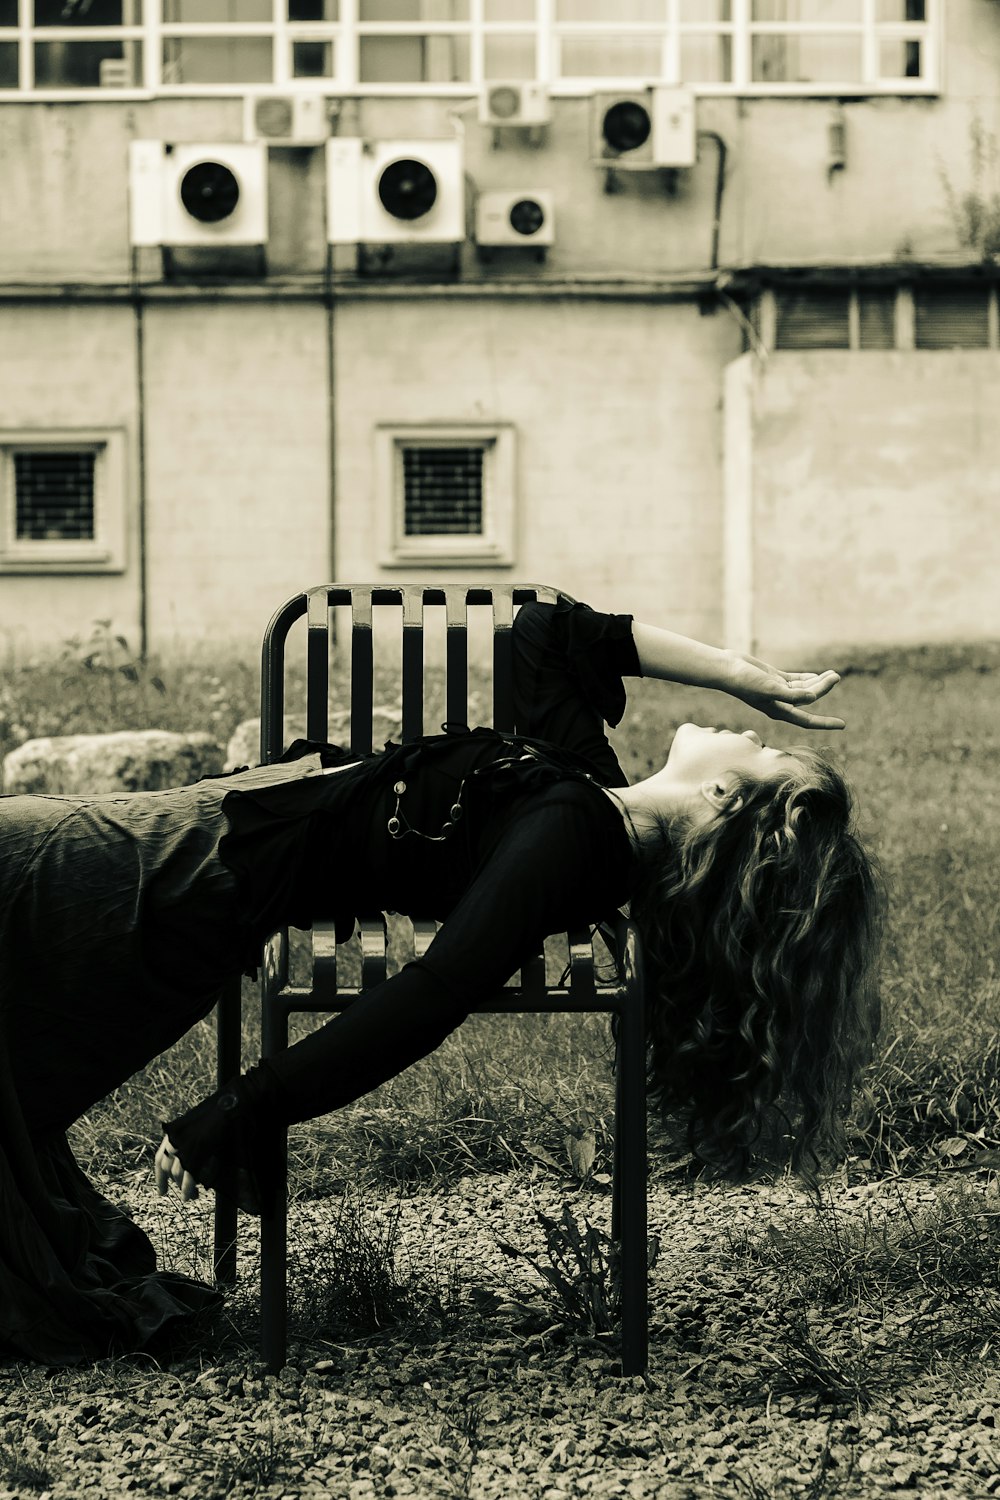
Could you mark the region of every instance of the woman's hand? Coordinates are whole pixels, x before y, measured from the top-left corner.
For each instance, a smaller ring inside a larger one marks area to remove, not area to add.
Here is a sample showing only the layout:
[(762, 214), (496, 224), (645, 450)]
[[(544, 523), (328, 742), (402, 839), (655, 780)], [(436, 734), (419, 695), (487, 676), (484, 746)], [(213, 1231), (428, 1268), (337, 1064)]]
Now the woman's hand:
[(731, 653), (725, 690), (748, 705), (775, 720), (783, 720), (803, 728), (826, 730), (837, 730), (846, 727), (843, 719), (809, 713), (803, 706), (815, 702), (827, 694), (841, 679), (832, 669), (821, 673), (783, 671), (755, 658)]
[(156, 1186), (161, 1197), (167, 1195), (171, 1180), (180, 1186), (182, 1199), (187, 1202), (195, 1199), (199, 1196), (197, 1182), (183, 1167), (167, 1135), (164, 1136), (154, 1158)]

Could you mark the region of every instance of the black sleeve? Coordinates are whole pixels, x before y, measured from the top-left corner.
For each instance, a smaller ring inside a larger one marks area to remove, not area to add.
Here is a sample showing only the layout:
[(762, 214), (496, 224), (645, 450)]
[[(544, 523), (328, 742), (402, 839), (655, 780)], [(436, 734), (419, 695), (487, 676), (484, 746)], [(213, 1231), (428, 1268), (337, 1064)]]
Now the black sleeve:
[(538, 952), (544, 937), (601, 920), (627, 899), (631, 852), (623, 816), (599, 788), (579, 782), (563, 782), (550, 789), (539, 803), (514, 818), (418, 963), (469, 1009), (495, 993), (527, 958)]
[(622, 677), (642, 675), (631, 629), (632, 615), (603, 614), (584, 604), (561, 601), (555, 605), (532, 602), (523, 605), (514, 619), (513, 634), (515, 719), (519, 733), (556, 743), (589, 760), (605, 785), (624, 785), (628, 782), (605, 736), (603, 722), (616, 726), (624, 713), (626, 698)]
[(360, 996), (342, 1013), (308, 1037), (267, 1061), (287, 1104), (283, 1115), (290, 1122), (313, 1117), (353, 1101), (436, 1048), (473, 1008), (493, 996), (526, 959), (538, 951), (545, 936), (603, 918), (626, 898), (629, 844), (622, 817), (599, 789), (582, 783), (563, 783), (549, 791), (544, 804), (514, 820), (434, 939), (425, 956)]

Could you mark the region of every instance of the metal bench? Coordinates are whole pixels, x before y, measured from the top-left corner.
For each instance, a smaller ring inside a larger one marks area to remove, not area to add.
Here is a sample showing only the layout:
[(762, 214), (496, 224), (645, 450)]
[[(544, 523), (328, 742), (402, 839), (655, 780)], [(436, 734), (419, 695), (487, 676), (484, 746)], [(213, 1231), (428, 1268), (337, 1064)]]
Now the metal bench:
[[(447, 586), (327, 584), (293, 596), (275, 613), (265, 632), (262, 654), (261, 761), (272, 762), (283, 753), (287, 638), (291, 627), (305, 616), (306, 732), (308, 739), (344, 742), (339, 731), (331, 736), (331, 640), (340, 635), (338, 611), (350, 610), (350, 749), (361, 755), (373, 748), (374, 620), (394, 611), (401, 692), (402, 741), (410, 741), (424, 733), (427, 703), (425, 610), (444, 606), (444, 719), (465, 724), (468, 715), (470, 610), (491, 611), (494, 728), (514, 731), (511, 628), (516, 607), (529, 600), (555, 601), (566, 596), (547, 586)], [(622, 1284), (621, 1364), (625, 1374), (644, 1373), (647, 1362), (646, 1054), (641, 950), (634, 926), (621, 913), (592, 934), (587, 930), (568, 934), (568, 984), (548, 984), (543, 953), (539, 953), (479, 1012), (611, 1012), (617, 1016), (614, 1160), (611, 1234), (619, 1249)], [(261, 965), (262, 1053), (268, 1057), (288, 1046), (288, 1017), (294, 1011), (326, 1013), (343, 1009), (365, 989), (386, 978), (387, 928), (383, 913), (360, 919), (360, 983), (344, 985), (332, 921), (313, 925), (311, 983), (295, 987), (288, 982), (288, 933), (277, 933), (266, 943)], [(286, 1350), (286, 1203), (282, 1193), (279, 1214), (261, 1223), (262, 1356), (272, 1370), (282, 1367)], [(218, 1013), (218, 1073), (221, 1084), (240, 1069), (240, 998), (238, 985), (224, 995)], [(231, 1199), (216, 1197), (215, 1267), (220, 1284), (235, 1278), (236, 1212)], [(401, 919), (411, 956), (425, 951), (437, 928), (433, 922)], [(617, 973), (611, 981), (599, 976), (597, 944), (609, 947)]]

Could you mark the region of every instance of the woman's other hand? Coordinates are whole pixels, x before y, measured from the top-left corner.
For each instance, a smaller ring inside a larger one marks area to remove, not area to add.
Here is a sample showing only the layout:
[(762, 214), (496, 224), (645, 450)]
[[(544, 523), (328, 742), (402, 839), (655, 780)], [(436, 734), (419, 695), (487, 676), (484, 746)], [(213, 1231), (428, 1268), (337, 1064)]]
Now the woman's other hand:
[(772, 719), (786, 721), (800, 727), (823, 730), (838, 730), (845, 727), (845, 722), (840, 718), (809, 713), (804, 707), (825, 696), (840, 680), (839, 674), (831, 670), (820, 672), (784, 671), (755, 658), (731, 653), (726, 690), (733, 696)]
[(168, 1193), (171, 1180), (179, 1185), (183, 1201), (196, 1200), (199, 1194), (196, 1181), (183, 1167), (167, 1135), (164, 1136), (154, 1158), (156, 1186), (160, 1195), (164, 1196)]

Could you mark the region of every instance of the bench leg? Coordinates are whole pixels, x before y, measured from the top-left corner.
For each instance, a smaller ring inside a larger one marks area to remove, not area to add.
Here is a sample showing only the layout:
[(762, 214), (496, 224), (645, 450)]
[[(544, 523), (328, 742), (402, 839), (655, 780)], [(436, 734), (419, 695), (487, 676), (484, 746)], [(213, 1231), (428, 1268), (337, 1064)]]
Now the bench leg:
[[(269, 1371), (275, 1373), (285, 1365), (287, 1348), (287, 1130), (282, 1125), (279, 1157), (281, 1178), (277, 1188), (274, 1217), (261, 1219), (260, 1235), (261, 1257), (261, 1355)], [(273, 1001), (265, 994), (262, 998), (262, 1054), (265, 1058), (285, 1049), (288, 1042), (288, 1017), (283, 1007)]]
[[(236, 978), (225, 985), (217, 1006), (217, 1085), (221, 1087), (240, 1071), (241, 1057), (241, 980)], [(231, 1287), (236, 1279), (237, 1219), (234, 1185), (230, 1184), (230, 1192), (215, 1195), (213, 1266), (217, 1285)]]
[(648, 1361), (647, 1303), (648, 1293), (647, 1236), (647, 1181), (646, 1050), (642, 984), (637, 955), (626, 953), (626, 996), (620, 1012), (620, 1020), (616, 1090), (615, 1164), (612, 1213), (612, 1236), (619, 1241), (622, 1288), (622, 1369), (624, 1375), (645, 1374)]

